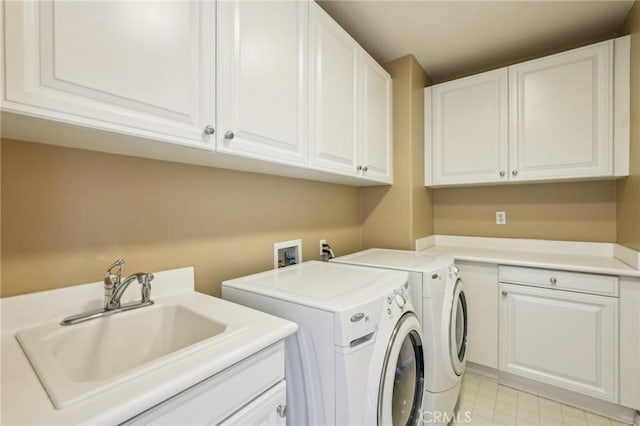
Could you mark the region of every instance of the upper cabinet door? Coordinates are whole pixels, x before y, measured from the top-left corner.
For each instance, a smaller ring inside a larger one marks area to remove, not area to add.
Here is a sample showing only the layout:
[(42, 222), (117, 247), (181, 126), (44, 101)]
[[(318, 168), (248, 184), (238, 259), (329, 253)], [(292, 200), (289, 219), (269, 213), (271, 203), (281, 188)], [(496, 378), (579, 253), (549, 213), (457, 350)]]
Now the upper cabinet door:
[(357, 175), (362, 166), (357, 160), (359, 116), (358, 118), (359, 66), (360, 45), (316, 4), (312, 1), (310, 8), (311, 89), (310, 112), (310, 162), (312, 166), (336, 171), (351, 175)]
[(223, 1), (218, 3), (218, 126), (217, 151), (281, 162), (306, 165), (308, 160), (306, 145), (307, 130), (306, 119), (307, 115), (308, 19), (308, 3), (303, 1)]
[[(432, 109), (433, 119), (431, 127), (427, 119), (425, 132), (432, 132), (432, 167), (433, 185), (488, 183), (507, 181), (508, 141), (508, 73), (506, 69), (498, 70), (432, 86)], [(428, 162), (424, 167), (430, 167)]]
[(215, 32), (215, 4), (207, 2), (75, 2), (54, 1), (5, 2), (5, 91), (2, 106), (3, 110), (74, 124), (198, 147), (211, 148), (209, 136), (205, 134), (205, 126), (214, 126)]
[(612, 60), (612, 41), (605, 42), (509, 67), (511, 112), (510, 119), (510, 179), (519, 180), (611, 176), (612, 172)]
[(363, 176), (385, 183), (392, 183), (392, 164), (393, 160), (392, 143), (392, 80), (389, 74), (375, 61), (367, 54), (363, 52), (362, 123), (362, 133), (361, 144)]

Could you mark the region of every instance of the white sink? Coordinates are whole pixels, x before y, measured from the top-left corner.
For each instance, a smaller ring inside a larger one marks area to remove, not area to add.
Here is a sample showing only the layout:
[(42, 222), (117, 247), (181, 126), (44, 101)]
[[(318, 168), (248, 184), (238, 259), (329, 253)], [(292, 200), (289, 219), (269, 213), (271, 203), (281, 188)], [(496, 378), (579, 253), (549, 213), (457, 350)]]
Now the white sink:
[(153, 369), (230, 337), (242, 331), (216, 318), (213, 313), (196, 306), (177, 304), (158, 304), (109, 316), (70, 326), (61, 326), (56, 322), (18, 332), (16, 336), (56, 408), (64, 408)]

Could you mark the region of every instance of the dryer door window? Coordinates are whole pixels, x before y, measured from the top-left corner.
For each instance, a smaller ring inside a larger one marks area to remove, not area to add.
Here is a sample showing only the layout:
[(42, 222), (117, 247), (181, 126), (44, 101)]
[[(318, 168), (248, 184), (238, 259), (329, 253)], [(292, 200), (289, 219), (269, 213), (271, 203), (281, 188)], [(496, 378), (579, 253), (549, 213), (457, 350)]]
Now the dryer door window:
[(378, 424), (407, 425), (414, 425), (418, 423), (424, 389), (424, 357), (419, 323), (414, 314), (405, 314), (397, 324), (387, 348), (380, 384), (380, 390), (378, 398)]
[(450, 321), (450, 351), (453, 368), (457, 375), (461, 375), (464, 370), (464, 366), (466, 358), (467, 332), (467, 308), (466, 299), (462, 285), (462, 281), (458, 279), (455, 286)]

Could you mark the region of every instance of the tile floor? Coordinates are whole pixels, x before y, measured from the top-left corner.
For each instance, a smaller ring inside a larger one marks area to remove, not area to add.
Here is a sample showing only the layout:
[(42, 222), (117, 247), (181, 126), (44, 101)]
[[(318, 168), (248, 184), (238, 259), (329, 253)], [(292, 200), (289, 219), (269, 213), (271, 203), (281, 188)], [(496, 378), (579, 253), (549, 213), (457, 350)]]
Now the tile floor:
[(456, 420), (451, 425), (498, 426), (623, 426), (625, 424), (547, 399), (498, 384), (491, 380), (472, 373), (466, 372), (463, 378)]

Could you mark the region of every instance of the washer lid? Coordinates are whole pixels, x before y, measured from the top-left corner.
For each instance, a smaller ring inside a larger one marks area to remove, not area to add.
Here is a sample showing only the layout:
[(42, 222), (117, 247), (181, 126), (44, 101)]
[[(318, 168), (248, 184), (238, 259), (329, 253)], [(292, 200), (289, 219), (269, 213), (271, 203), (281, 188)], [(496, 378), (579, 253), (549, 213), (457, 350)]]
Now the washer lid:
[(235, 288), (242, 290), (265, 295), (327, 310), (338, 311), (361, 305), (368, 302), (400, 287), (408, 280), (408, 274), (404, 272), (337, 264), (315, 261), (310, 261), (298, 265), (276, 270), (269, 271), (223, 282), (223, 286)]
[(412, 251), (385, 249), (374, 248), (344, 256), (333, 259), (332, 262), (345, 263), (367, 266), (383, 267), (411, 271), (422, 272), (443, 266), (453, 263), (453, 258), (449, 256), (437, 255)]

